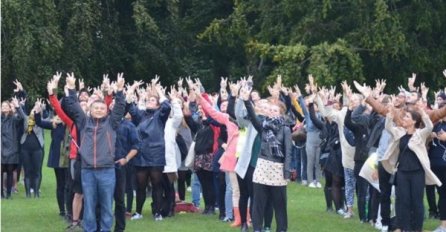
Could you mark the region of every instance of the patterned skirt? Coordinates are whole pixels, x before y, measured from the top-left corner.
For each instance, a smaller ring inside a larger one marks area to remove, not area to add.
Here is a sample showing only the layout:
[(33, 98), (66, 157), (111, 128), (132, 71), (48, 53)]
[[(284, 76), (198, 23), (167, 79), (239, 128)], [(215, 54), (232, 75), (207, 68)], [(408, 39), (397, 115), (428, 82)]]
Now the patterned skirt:
[(270, 186), (286, 186), (287, 182), (284, 178), (284, 164), (263, 159), (259, 157), (257, 161), (256, 167), (253, 176), (253, 182), (255, 183), (262, 184)]

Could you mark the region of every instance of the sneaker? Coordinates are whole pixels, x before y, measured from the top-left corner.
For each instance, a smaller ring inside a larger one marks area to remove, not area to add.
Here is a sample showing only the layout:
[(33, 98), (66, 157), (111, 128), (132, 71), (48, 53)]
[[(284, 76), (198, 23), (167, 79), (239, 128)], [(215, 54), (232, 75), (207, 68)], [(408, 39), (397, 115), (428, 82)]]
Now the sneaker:
[(307, 180), (302, 180), (301, 184), (305, 186), (308, 184)]
[(311, 183), (307, 186), (311, 188), (316, 188), (316, 186), (314, 182)]
[(232, 218), (226, 217), (221, 221), (226, 222), (232, 222), (235, 220)]
[(67, 232), (79, 232), (83, 231), (83, 229), (80, 222), (76, 223), (73, 223), (68, 226), (65, 230)]
[(138, 213), (134, 213), (131, 218), (131, 220), (138, 220), (143, 218), (143, 215), (142, 215)]
[(345, 216), (346, 212), (342, 209), (339, 209), (337, 212), (338, 215)]
[(160, 214), (155, 214), (155, 221), (162, 221), (163, 219), (162, 215)]
[(353, 217), (353, 213), (349, 212), (346, 212), (344, 215), (344, 219), (349, 219)]
[(271, 228), (267, 227), (266, 226), (263, 230), (263, 232), (271, 232)]
[(388, 232), (389, 231), (389, 227), (387, 226), (382, 226), (381, 231), (382, 232)]
[(188, 188), (187, 186), (187, 190), (188, 192), (192, 192), (192, 190), (190, 186)]
[(320, 182), (317, 182), (316, 185), (317, 188), (322, 188), (322, 186)]
[(382, 226), (383, 227), (381, 223), (380, 222), (376, 222), (374, 225), (374, 228), (378, 230), (382, 230)]
[(441, 226), (440, 226), (436, 228), (433, 232), (446, 232), (446, 228)]

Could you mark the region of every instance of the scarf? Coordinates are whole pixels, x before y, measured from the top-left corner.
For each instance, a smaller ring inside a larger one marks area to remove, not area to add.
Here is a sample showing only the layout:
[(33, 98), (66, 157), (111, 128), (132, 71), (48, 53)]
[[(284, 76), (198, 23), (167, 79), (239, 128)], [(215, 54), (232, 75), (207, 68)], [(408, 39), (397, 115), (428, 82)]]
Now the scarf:
[(279, 132), (282, 126), (283, 127), (284, 126), (284, 122), (283, 118), (271, 118), (267, 117), (263, 122), (263, 132), (265, 135), (265, 139), (270, 149), (272, 155), (276, 157), (283, 158), (284, 158), (284, 155), (279, 146), (279, 142), (276, 137), (277, 132)]
[(30, 134), (32, 133), (33, 129), (34, 125), (35, 127), (35, 121), (34, 116), (35, 115), (31, 114), (30, 115), (28, 118), (28, 124), (27, 133)]

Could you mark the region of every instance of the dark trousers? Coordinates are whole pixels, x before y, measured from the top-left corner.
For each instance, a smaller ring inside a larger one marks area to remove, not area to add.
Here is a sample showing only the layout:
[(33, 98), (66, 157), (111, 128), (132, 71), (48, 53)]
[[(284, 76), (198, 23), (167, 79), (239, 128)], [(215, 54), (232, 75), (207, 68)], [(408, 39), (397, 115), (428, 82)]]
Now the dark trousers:
[(73, 188), (72, 190), (73, 181), (70, 170), (68, 167), (65, 173), (65, 196), (66, 212), (68, 219), (72, 219), (73, 212), (72, 210), (72, 206), (74, 195)]
[(366, 208), (366, 199), (368, 191), (369, 184), (367, 180), (362, 177), (358, 176), (361, 169), (364, 164), (364, 162), (355, 161), (354, 172), (354, 173), (356, 180), (356, 190), (358, 209), (359, 219), (362, 221), (367, 221)]
[[(245, 178), (243, 179), (238, 175), (237, 174), (237, 179), (238, 181), (240, 194), (239, 203), (239, 208), (241, 219), (242, 224), (247, 222), (247, 213), (248, 203), (249, 199), (251, 199), (251, 203), (252, 205), (253, 197), (253, 184), (252, 180), (254, 169), (253, 167), (249, 166), (245, 175)], [(250, 212), (252, 216), (252, 207), (250, 208), (251, 212)]]
[(430, 215), (437, 215), (438, 211), (437, 203), (436, 199), (435, 186), (433, 185), (429, 185), (425, 186), (427, 202), (428, 202), (429, 210)]
[(215, 184), (217, 186), (216, 191), (216, 198), (218, 202), (219, 211), (220, 217), (224, 217), (226, 216), (225, 213), (225, 203), (226, 185), (225, 172), (221, 172), (221, 171), (217, 173), (214, 174), (216, 175)]
[(372, 186), (370, 186), (369, 189), (369, 197), (368, 212), (368, 219), (369, 221), (373, 221), (375, 223), (377, 220), (378, 212), (380, 201), (380, 192)]
[(162, 207), (163, 193), (163, 188), (162, 184), (163, 178), (163, 174), (162, 172), (164, 167), (143, 167), (135, 166), (136, 175), (137, 183), (136, 206), (136, 212), (142, 215), (142, 209), (146, 199), (146, 190), (148, 186), (149, 177), (152, 188), (152, 213), (153, 215), (157, 214), (161, 214)]
[[(301, 151), (297, 153), (300, 155), (300, 159), (298, 158), (297, 157), (298, 163), (297, 167), (298, 173), (298, 177), (301, 176), (301, 180), (305, 180), (306, 181), (308, 177), (307, 176), (307, 160), (306, 147), (304, 146), (302, 146), (304, 147), (297, 149)], [(299, 171), (300, 169), (300, 173)]]
[(389, 180), (391, 175), (385, 170), (381, 163), (379, 161), (378, 168), (379, 183), (380, 189), (380, 206), (381, 206), (380, 210), (381, 218), (382, 218), (381, 222), (383, 226), (389, 226), (390, 224), (390, 215), (391, 197), (391, 193), (392, 185), (389, 184)]
[(115, 221), (116, 219), (114, 230), (116, 232), (120, 232), (124, 231), (126, 226), (125, 217), (126, 208), (125, 203), (126, 181), (126, 167), (118, 167), (120, 168), (115, 168), (115, 173), (116, 181), (114, 194), (115, 208), (114, 212), (115, 216)]
[(16, 171), (17, 165), (18, 164), (1, 164), (1, 173), (0, 177), (1, 177), (0, 181), (0, 185), (2, 189), (2, 197), (3, 195), (3, 173), (6, 173), (6, 197), (8, 197), (8, 199), (11, 195), (13, 183), (13, 173), (15, 169)]
[(56, 196), (59, 209), (59, 212), (65, 214), (65, 210), (68, 206), (67, 202), (65, 198), (66, 194), (66, 182), (65, 184), (66, 178), (66, 173), (68, 169), (66, 168), (54, 168), (54, 170), (56, 178)]
[(396, 215), (398, 228), (404, 231), (421, 231), (423, 226), (424, 214), (424, 207), (423, 202), (425, 182), (425, 174), (423, 170), (417, 171), (410, 171), (412, 172), (399, 171), (397, 172), (396, 181)]
[(446, 220), (446, 167), (432, 167), (432, 170), (434, 173), (439, 179), (443, 184), (441, 187), (436, 186), (438, 187), (437, 188), (439, 196), (439, 200), (438, 205), (440, 216), (440, 220)]
[[(186, 200), (185, 199), (186, 191), (187, 179), (188, 175), (190, 176), (191, 171), (189, 170), (185, 171), (179, 170), (178, 173), (178, 181), (177, 179), (178, 191), (179, 199), (182, 201)], [(190, 184), (190, 180), (189, 181), (189, 186)], [(188, 178), (190, 179), (190, 177)]]
[(268, 200), (271, 202), (275, 213), (275, 217), (277, 226), (277, 231), (287, 231), (288, 224), (287, 223), (287, 199), (286, 186), (269, 186), (261, 184), (253, 183), (254, 201), (253, 200), (252, 220), (254, 231), (261, 231), (263, 223), (265, 216), (265, 211)]
[(40, 179), (41, 168), (42, 164), (43, 150), (41, 149), (34, 149), (36, 150), (27, 149), (26, 147), (22, 147), (21, 153), (22, 151), (23, 164), (25, 172), (25, 188), (27, 197), (30, 197), (30, 189), (32, 188), (34, 191), (34, 195), (37, 196), (39, 195), (38, 190)]
[(200, 169), (196, 171), (199, 180), (202, 187), (203, 196), (205, 204), (205, 208), (207, 209), (212, 208), (215, 206), (216, 199), (215, 195), (214, 180), (214, 174), (212, 171), (202, 170), (204, 169)]
[(126, 176), (126, 201), (126, 211), (130, 213), (131, 211), (132, 213), (132, 208), (134, 195), (133, 192), (136, 188), (135, 187), (136, 185), (134, 166), (130, 164), (128, 164), (125, 166), (126, 172), (125, 170)]

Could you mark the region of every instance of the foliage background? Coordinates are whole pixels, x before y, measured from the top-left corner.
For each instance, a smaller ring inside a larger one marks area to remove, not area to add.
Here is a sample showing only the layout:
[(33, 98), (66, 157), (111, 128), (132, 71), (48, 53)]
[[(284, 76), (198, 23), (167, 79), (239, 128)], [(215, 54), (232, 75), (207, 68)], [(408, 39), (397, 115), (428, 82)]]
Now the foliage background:
[(263, 0), (222, 0), (218, 1), (208, 0), (48, 0), (28, 1), (6, 0), (2, 2), (1, 51), (2, 98), (9, 97), (13, 88), (12, 79), (20, 79), (32, 97), (45, 96), (45, 83), (56, 71), (75, 72), (77, 78), (85, 78), (87, 85), (95, 86), (101, 81), (103, 73), (115, 74), (122, 71), (128, 80), (148, 80), (158, 73), (164, 84), (171, 84), (179, 76), (199, 77), (210, 90), (214, 90), (219, 86), (215, 80), (221, 76), (227, 76), (231, 79), (254, 74), (256, 87), (263, 91), (266, 85), (278, 74), (283, 74), (285, 83), (300, 83), (310, 72), (323, 84), (338, 84), (341, 79), (372, 82), (377, 78), (386, 78), (391, 89), (406, 82), (406, 78), (414, 71), (418, 74), (418, 81), (426, 81), (431, 88), (442, 84), (441, 72), (446, 64), (446, 2), (439, 0), (424, 1), (420, 0)]

